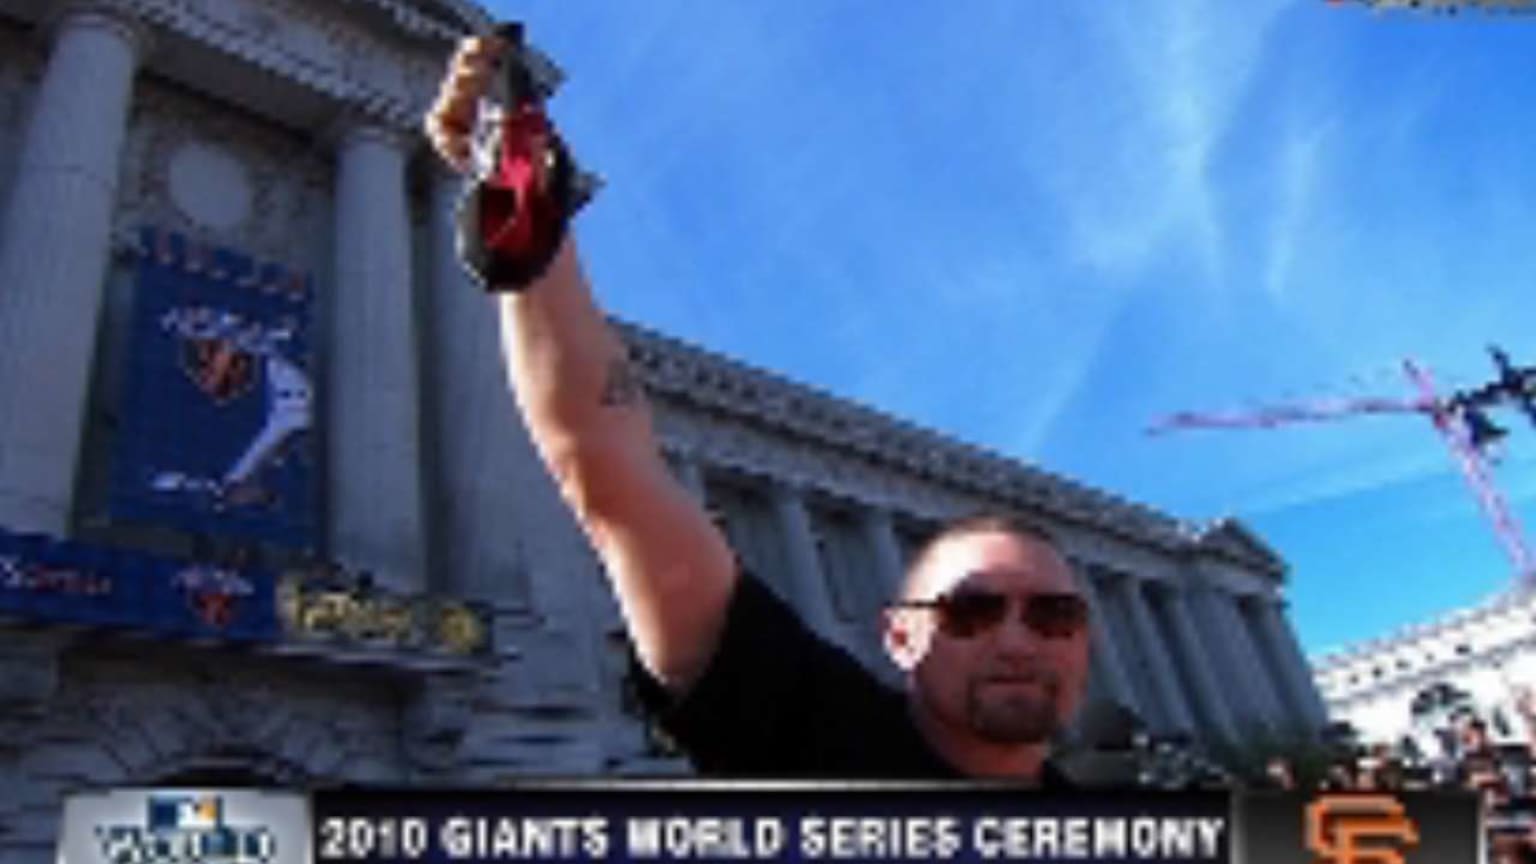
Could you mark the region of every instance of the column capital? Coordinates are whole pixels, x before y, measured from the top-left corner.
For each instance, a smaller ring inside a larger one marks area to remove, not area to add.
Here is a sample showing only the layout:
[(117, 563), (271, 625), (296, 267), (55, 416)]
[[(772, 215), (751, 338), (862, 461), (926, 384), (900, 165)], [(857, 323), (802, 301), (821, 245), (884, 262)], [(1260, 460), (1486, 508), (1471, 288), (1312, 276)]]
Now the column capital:
[(319, 139), (330, 144), (339, 155), (359, 145), (376, 144), (397, 152), (403, 157), (409, 157), (422, 140), (417, 130), (403, 128), (387, 120), (350, 107), (339, 112), (320, 130)]
[(122, 0), (71, 0), (58, 8), (49, 20), (49, 25), (56, 37), (75, 30), (100, 29), (113, 33), (131, 48), (136, 64), (140, 63), (154, 48), (153, 32), (150, 25), (139, 16), (130, 5)]
[(777, 475), (768, 475), (766, 485), (771, 496), (793, 499), (803, 505), (807, 499), (808, 486), (794, 479)]
[(350, 118), (339, 124), (336, 130), (336, 141), (340, 149), (347, 149), (354, 146), (367, 143), (377, 144), (399, 151), (403, 154), (408, 152), (412, 144), (405, 132), (382, 123), (364, 118)]

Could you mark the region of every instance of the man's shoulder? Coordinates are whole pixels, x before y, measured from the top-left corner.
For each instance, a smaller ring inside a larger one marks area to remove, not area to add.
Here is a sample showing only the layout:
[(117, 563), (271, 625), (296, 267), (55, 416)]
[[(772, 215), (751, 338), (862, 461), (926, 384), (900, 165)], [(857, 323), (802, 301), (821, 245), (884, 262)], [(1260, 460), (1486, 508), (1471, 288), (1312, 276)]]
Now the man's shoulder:
[(744, 570), (733, 591), (718, 644), (699, 679), (681, 697), (664, 692), (642, 667), (634, 669), (641, 703), (705, 774), (749, 776), (838, 776), (844, 772), (864, 776), (883, 772), (878, 763), (900, 748), (903, 698), (847, 652), (809, 627), (766, 583)]

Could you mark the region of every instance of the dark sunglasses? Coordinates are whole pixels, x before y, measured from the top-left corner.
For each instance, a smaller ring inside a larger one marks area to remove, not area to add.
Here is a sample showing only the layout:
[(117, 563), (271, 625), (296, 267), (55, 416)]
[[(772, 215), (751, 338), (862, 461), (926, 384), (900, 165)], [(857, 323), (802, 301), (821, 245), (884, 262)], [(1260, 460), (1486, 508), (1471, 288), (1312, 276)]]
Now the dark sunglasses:
[[(932, 600), (918, 600), (895, 603), (895, 607), (932, 609), (936, 612), (941, 631), (954, 638), (972, 638), (999, 626), (1006, 618), (1012, 599), (1010, 595), (978, 589), (962, 589), (942, 595)], [(1072, 637), (1084, 628), (1088, 620), (1088, 605), (1081, 596), (1071, 593), (1039, 593), (1026, 596), (1021, 605), (1020, 620), (1036, 634), (1044, 638), (1061, 639)]]

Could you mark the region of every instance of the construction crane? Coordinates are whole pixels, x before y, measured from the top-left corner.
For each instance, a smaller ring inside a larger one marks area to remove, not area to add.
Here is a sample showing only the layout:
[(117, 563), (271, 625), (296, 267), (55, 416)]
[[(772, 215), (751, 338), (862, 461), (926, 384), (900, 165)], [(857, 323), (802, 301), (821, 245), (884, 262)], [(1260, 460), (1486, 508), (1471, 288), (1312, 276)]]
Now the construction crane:
[(1439, 396), (1429, 369), (1408, 359), (1402, 364), (1416, 395), (1410, 399), (1378, 398), (1334, 399), (1272, 406), (1246, 412), (1211, 413), (1181, 412), (1162, 419), (1147, 430), (1154, 435), (1181, 430), (1228, 428), (1272, 428), (1295, 423), (1337, 421), (1361, 415), (1414, 413), (1428, 416), (1448, 448), (1515, 569), (1520, 590), (1536, 590), (1536, 560), (1512, 511), (1493, 479), (1490, 465), (1495, 449), (1510, 433), (1491, 419), (1488, 410), (1505, 405), (1515, 405), (1536, 428), (1536, 366), (1516, 367), (1498, 346), (1489, 347), (1499, 377), (1479, 386)]

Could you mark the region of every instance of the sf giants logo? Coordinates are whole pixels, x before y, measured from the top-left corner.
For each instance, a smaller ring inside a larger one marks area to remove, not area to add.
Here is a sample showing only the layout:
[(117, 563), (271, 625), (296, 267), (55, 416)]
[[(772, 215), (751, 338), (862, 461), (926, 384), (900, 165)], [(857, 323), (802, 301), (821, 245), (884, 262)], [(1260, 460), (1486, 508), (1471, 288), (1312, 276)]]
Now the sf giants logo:
[(249, 353), (239, 349), (229, 339), (186, 339), (183, 346), (182, 363), (185, 373), (201, 391), (218, 403), (229, 402), (249, 391), (255, 378), (254, 360)]
[(1308, 849), (1316, 855), (1318, 864), (1404, 864), (1405, 859), (1398, 847), (1418, 845), (1419, 839), (1417, 827), (1405, 814), (1404, 806), (1394, 797), (1389, 795), (1322, 795), (1306, 807), (1305, 841)]

